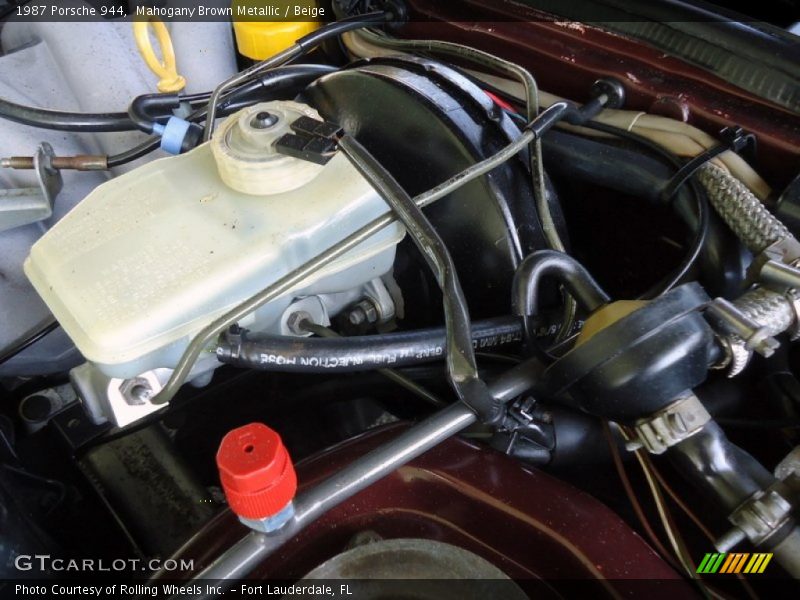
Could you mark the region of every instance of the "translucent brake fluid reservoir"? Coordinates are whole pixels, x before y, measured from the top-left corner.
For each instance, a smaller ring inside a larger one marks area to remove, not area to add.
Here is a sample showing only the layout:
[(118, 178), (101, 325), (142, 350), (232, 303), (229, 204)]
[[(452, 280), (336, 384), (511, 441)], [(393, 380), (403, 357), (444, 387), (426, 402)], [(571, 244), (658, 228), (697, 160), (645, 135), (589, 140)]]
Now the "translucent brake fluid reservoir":
[[(26, 274), (83, 355), (110, 377), (128, 378), (158, 367), (172, 368), (193, 336), (220, 314), (251, 296), (388, 210), (387, 205), (339, 152), (325, 166), (277, 153), (273, 144), (301, 116), (320, 118), (310, 107), (292, 102), (272, 102), (253, 106), (227, 118), (211, 141), (183, 155), (157, 160), (99, 186), (33, 246), (25, 267)], [(242, 325), (263, 329), (271, 327), (292, 298), (308, 293), (332, 293), (349, 290), (391, 270), (395, 248), (405, 230), (396, 224), (383, 230), (276, 302), (263, 308)]]

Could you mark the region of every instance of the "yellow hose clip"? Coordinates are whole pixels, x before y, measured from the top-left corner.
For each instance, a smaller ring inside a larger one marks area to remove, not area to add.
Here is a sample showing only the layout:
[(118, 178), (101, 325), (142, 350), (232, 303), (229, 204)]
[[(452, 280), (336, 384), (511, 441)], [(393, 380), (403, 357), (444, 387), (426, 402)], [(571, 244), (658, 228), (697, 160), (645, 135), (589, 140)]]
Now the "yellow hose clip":
[[(164, 23), (155, 17), (144, 20), (137, 20), (133, 22), (134, 37), (139, 51), (150, 70), (160, 78), (157, 87), (160, 92), (164, 93), (181, 91), (186, 85), (186, 79), (177, 73), (176, 59), (169, 31)], [(149, 30), (151, 26), (160, 47), (162, 59), (158, 58), (152, 45)]]

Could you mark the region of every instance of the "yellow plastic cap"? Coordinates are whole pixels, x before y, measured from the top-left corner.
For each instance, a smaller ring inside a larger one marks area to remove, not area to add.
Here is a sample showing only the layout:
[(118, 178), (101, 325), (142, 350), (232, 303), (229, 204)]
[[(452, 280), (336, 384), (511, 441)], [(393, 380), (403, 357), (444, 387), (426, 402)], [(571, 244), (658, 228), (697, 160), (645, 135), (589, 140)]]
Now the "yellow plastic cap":
[(269, 22), (243, 21), (234, 21), (234, 30), (238, 49), (240, 53), (249, 58), (256, 60), (264, 60), (289, 47), (298, 39), (319, 28), (320, 22), (303, 22), (291, 21)]

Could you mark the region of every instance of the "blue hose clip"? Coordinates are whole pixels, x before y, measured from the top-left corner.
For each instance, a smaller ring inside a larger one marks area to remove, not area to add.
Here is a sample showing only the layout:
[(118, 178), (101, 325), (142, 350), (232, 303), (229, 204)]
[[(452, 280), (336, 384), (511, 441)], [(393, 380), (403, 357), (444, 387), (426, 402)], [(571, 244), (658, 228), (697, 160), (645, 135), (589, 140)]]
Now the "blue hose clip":
[(161, 136), (160, 148), (169, 153), (176, 155), (181, 153), (186, 136), (190, 129), (191, 123), (178, 117), (172, 116), (167, 120), (166, 124), (154, 123), (153, 128), (153, 133)]

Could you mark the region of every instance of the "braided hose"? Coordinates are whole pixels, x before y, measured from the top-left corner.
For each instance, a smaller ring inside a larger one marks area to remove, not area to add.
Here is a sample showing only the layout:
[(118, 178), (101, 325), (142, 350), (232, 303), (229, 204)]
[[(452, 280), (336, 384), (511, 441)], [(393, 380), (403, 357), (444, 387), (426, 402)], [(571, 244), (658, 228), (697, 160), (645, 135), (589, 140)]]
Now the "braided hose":
[(740, 181), (724, 170), (708, 162), (697, 172), (696, 177), (707, 191), (709, 201), (725, 222), (752, 253), (759, 254), (770, 246), (782, 240), (793, 237), (787, 228), (765, 208), (759, 199)]
[(756, 288), (747, 292), (735, 301), (734, 305), (745, 315), (763, 327), (767, 328), (771, 336), (778, 335), (789, 329), (795, 321), (795, 313), (789, 299), (785, 296), (764, 288)]
[[(758, 198), (740, 181), (724, 170), (711, 163), (707, 163), (695, 175), (708, 193), (709, 202), (745, 246), (757, 256), (778, 242), (790, 241), (796, 243), (788, 228), (767, 210)], [(789, 297), (760, 286), (747, 292), (733, 303), (746, 316), (761, 326), (767, 328), (770, 336), (776, 336), (796, 326), (797, 314), (795, 305)], [(741, 337), (729, 334), (726, 339), (729, 359), (729, 376), (734, 376), (743, 370), (752, 354)]]

